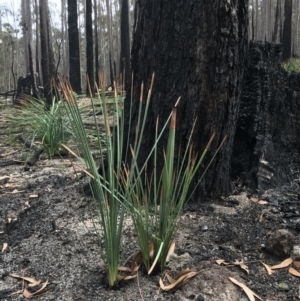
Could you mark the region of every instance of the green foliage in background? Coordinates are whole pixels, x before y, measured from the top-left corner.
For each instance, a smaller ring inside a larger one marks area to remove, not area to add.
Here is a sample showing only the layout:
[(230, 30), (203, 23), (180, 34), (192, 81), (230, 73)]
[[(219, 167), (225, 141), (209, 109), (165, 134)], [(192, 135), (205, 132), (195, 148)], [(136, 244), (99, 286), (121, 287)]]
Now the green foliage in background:
[(66, 143), (71, 135), (68, 118), (66, 115), (65, 107), (61, 101), (54, 101), (49, 109), (45, 109), (45, 102), (41, 99), (29, 99), (15, 112), (17, 113), (9, 117), (14, 127), (18, 127), (22, 126), (25, 132), (29, 133), (33, 142), (40, 143), (49, 157), (59, 153), (62, 150), (61, 143)]
[(282, 65), (283, 69), (290, 73), (293, 72), (300, 73), (300, 59), (294, 58), (290, 58), (290, 59), (284, 62), (282, 62), (281, 67)]

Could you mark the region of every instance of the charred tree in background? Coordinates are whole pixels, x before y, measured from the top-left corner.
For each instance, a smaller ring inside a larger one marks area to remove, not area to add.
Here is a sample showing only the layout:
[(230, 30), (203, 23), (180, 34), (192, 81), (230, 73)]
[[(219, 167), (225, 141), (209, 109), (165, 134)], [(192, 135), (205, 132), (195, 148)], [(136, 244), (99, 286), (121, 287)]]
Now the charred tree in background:
[[(239, 100), (241, 91), (245, 57), (247, 52), (248, 1), (244, 0), (235, 1), (219, 0), (170, 1), (156, 0), (141, 0), (136, 2), (132, 52), (132, 70), (134, 75), (133, 110), (132, 126), (130, 136), (133, 142), (134, 136), (134, 129), (137, 122), (140, 85), (145, 80), (147, 91), (152, 72), (155, 72), (155, 80), (147, 125), (150, 133), (154, 133), (156, 118), (160, 117), (160, 126), (164, 123), (178, 97), (182, 97), (177, 113), (177, 146), (185, 147), (194, 119), (198, 118), (193, 141), (197, 151), (202, 152), (212, 133), (216, 131), (216, 136), (208, 156), (209, 158), (227, 134), (228, 139), (207, 173), (202, 187), (205, 194), (226, 194), (230, 192), (231, 186), (229, 175), (230, 171), (230, 160), (239, 107)], [(143, 140), (140, 153), (142, 162), (153, 144), (154, 135), (148, 134)], [(125, 114), (129, 119), (129, 94), (125, 102)], [(161, 144), (158, 157), (162, 158), (159, 164), (161, 168), (163, 161), (163, 155)], [(166, 144), (166, 134), (162, 140), (162, 144)], [(202, 197), (199, 191), (195, 197)]]
[(35, 39), (36, 37), (35, 54), (35, 61), (36, 71), (41, 81), (43, 81), (42, 73), (40, 72), (41, 70), (41, 65), (40, 44), (40, 30), (39, 13), (38, 0), (35, 0), (34, 9), (35, 13), (36, 25), (36, 34)]
[(46, 105), (50, 107), (52, 103), (51, 86), (52, 86), (51, 81), (53, 77), (54, 79), (55, 74), (55, 70), (54, 57), (52, 49), (51, 41), (50, 36), (50, 24), (48, 4), (48, 0), (40, 0), (39, 6), (40, 22), (40, 30), (41, 52), (41, 63), (43, 78), (44, 96), (46, 99)]
[(110, 75), (109, 73), (110, 81), (110, 85), (113, 85), (114, 77), (112, 57), (113, 53), (112, 31), (111, 9), (110, 6), (110, 0), (106, 0), (106, 13), (107, 11), (106, 18), (107, 31), (108, 39), (108, 60)]
[(98, 13), (97, 0), (94, 0), (94, 25), (95, 31), (94, 29), (95, 39), (95, 76), (97, 85), (100, 89), (99, 80), (99, 73), (98, 75), (99, 69), (99, 48), (98, 43), (99, 45), (98, 36), (98, 21), (99, 23), (98, 17)]
[(277, 0), (275, 16), (274, 28), (272, 38), (272, 42), (276, 43), (278, 38), (279, 24), (280, 14), (281, 0)]
[(284, 13), (284, 17), (283, 34), (282, 42), (283, 40), (283, 52), (282, 57), (283, 61), (284, 61), (290, 58), (292, 54), (292, 0), (285, 0)]
[(259, 30), (258, 32), (259, 25), (259, 13), (258, 4), (258, 0), (255, 0), (255, 8), (256, 12), (255, 23), (255, 40), (259, 40), (258, 39)]
[(23, 38), (24, 54), (24, 63), (26, 74), (30, 72), (30, 68), (29, 65), (30, 63), (29, 58), (29, 54), (28, 50), (32, 40), (32, 28), (31, 15), (30, 4), (30, 0), (22, 0), (21, 5), (22, 25)]
[(68, 43), (69, 37), (68, 39), (67, 19), (67, 15), (66, 0), (62, 0), (61, 3), (61, 33), (62, 37), (61, 46), (61, 72), (64, 76), (68, 76), (69, 74), (69, 57), (68, 59), (69, 52), (68, 47)]
[[(93, 38), (92, 17), (92, 0), (86, 0), (86, 52), (86, 62), (87, 76), (90, 83), (91, 93), (94, 94), (94, 73), (93, 68), (94, 70), (93, 60), (94, 62), (93, 55)], [(87, 95), (89, 95), (89, 91), (88, 84), (86, 89)]]
[(130, 69), (130, 41), (129, 20), (129, 5), (128, 0), (121, 0), (121, 11), (120, 16), (121, 20), (120, 25), (121, 26), (120, 31), (121, 39), (120, 66), (120, 72), (126, 71), (125, 72), (125, 90), (127, 91), (130, 85), (131, 74)]
[(80, 63), (79, 39), (78, 25), (77, 20), (78, 20), (77, 7), (77, 0), (68, 0), (68, 21), (69, 51), (69, 77), (71, 85), (73, 89), (76, 93), (81, 93), (81, 84)]

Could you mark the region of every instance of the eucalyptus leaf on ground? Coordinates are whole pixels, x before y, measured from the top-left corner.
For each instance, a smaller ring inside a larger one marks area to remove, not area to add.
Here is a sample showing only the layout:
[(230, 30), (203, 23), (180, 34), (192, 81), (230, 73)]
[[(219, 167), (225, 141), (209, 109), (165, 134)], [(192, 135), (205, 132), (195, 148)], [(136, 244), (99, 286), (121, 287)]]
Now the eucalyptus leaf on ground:
[(232, 282), (240, 287), (241, 287), (248, 297), (250, 301), (255, 301), (255, 297), (262, 301), (262, 299), (255, 293), (249, 288), (244, 284), (238, 281), (234, 278), (233, 277), (229, 277), (230, 281), (232, 281)]
[(292, 258), (288, 258), (286, 259), (280, 263), (276, 265), (271, 266), (271, 268), (272, 270), (285, 268), (289, 266), (293, 261), (293, 259)]
[(189, 270), (185, 270), (178, 273), (175, 278), (173, 278), (168, 274), (166, 272), (166, 277), (170, 283), (169, 285), (165, 285), (162, 279), (160, 278), (159, 280), (160, 288), (165, 291), (170, 292), (172, 292), (184, 285), (192, 278), (199, 274), (199, 272), (197, 272)]

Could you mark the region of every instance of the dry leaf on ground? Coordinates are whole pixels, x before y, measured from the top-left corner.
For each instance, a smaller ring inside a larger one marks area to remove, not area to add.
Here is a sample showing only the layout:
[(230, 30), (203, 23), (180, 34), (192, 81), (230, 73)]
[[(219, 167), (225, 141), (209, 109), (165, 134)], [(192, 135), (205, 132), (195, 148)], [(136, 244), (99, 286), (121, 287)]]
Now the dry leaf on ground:
[(31, 194), (33, 195), (29, 195), (29, 198), (38, 198), (38, 195), (36, 194)]
[(254, 296), (255, 297), (262, 301), (262, 299), (255, 293), (249, 288), (244, 284), (236, 280), (235, 278), (229, 277), (230, 280), (235, 284), (242, 288), (248, 297), (250, 301), (255, 301), (255, 300)]
[(217, 262), (216, 263), (219, 265), (226, 265), (224, 266), (229, 265), (231, 264), (227, 262), (223, 259), (219, 259), (215, 261)]
[(260, 263), (264, 266), (268, 273), (268, 275), (272, 275), (274, 272), (269, 265), (265, 264), (264, 262), (260, 261)]
[(13, 194), (22, 193), (20, 192), (25, 192), (25, 190), (19, 190), (15, 189), (11, 192), (9, 192), (7, 193)]
[(189, 280), (190, 279), (198, 274), (200, 272), (196, 272), (189, 270), (186, 270), (179, 272), (176, 276), (174, 280), (170, 275), (166, 274), (166, 276), (171, 284), (165, 286), (161, 278), (159, 279), (160, 288), (165, 291), (171, 292), (186, 284)]
[(244, 272), (245, 270), (247, 274), (249, 274), (249, 270), (248, 266), (246, 266), (244, 261), (242, 260), (240, 261), (236, 260), (236, 261), (232, 263), (235, 265), (241, 266), (239, 267), (244, 270)]
[(276, 269), (280, 269), (288, 267), (293, 261), (293, 259), (291, 258), (287, 258), (289, 259), (286, 259), (280, 263), (276, 265), (272, 266), (271, 267), (272, 270)]
[(48, 283), (48, 279), (46, 282), (42, 283), (42, 284), (41, 288), (37, 291), (33, 293), (30, 292), (26, 289), (24, 289), (23, 293), (24, 297), (30, 299), (38, 296), (43, 294), (47, 292), (46, 286), (47, 286), (49, 282)]
[(300, 268), (300, 261), (298, 260), (294, 260), (293, 262), (293, 266), (298, 269)]
[(11, 277), (21, 279), (26, 281), (30, 283), (29, 284), (28, 286), (32, 287), (40, 284), (41, 282), (41, 280), (36, 280), (35, 278), (31, 277), (23, 276), (16, 274), (10, 274)]
[[(49, 283), (47, 279), (46, 282), (45, 282), (41, 284), (41, 283), (41, 280), (36, 280), (35, 278), (31, 277), (23, 276), (16, 274), (10, 274), (11, 277), (21, 279), (24, 281), (28, 282), (29, 282), (28, 287), (34, 287), (38, 285), (42, 284), (41, 285), (41, 288), (36, 291), (32, 293), (26, 288), (23, 291), (23, 287), (22, 290), (15, 293), (13, 294), (22, 293), (23, 293), (23, 296), (28, 299), (30, 299), (38, 296), (43, 294), (47, 291), (46, 287), (48, 284)], [(24, 282), (23, 281), (23, 286), (24, 284)]]
[(300, 277), (300, 273), (295, 269), (291, 267), (290, 267), (288, 271), (291, 275), (298, 277)]
[(126, 275), (128, 276), (124, 275), (117, 275), (118, 282), (119, 281), (126, 280), (124, 281), (129, 280), (136, 278), (137, 276), (137, 274), (133, 275)]
[(240, 266), (240, 268), (244, 270), (248, 275), (249, 273), (249, 269), (247, 265), (245, 265), (245, 262), (243, 260), (239, 261), (237, 260), (233, 262), (226, 262), (226, 261), (222, 259), (218, 259), (217, 261), (216, 259), (216, 263), (219, 265), (225, 265), (223, 266), (233, 265)]
[(268, 202), (264, 200), (261, 200), (257, 198), (251, 197), (250, 200), (255, 203), (262, 205), (268, 204)]
[(2, 252), (3, 252), (7, 249), (8, 245), (8, 243), (3, 243)]
[(125, 275), (121, 274), (117, 275), (117, 277), (118, 281), (127, 280), (133, 279), (137, 277), (137, 273), (133, 275), (132, 274), (132, 269), (128, 267), (118, 267), (118, 270), (122, 272), (127, 272), (131, 274), (132, 275)]

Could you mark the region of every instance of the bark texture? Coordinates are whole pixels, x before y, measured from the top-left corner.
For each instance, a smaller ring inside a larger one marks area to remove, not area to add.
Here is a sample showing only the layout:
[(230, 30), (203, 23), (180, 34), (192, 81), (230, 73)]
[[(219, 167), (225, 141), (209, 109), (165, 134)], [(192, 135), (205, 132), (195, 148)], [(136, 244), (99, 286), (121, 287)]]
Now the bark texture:
[(300, 74), (289, 74), (281, 68), (280, 63), (282, 52), (282, 45), (258, 42), (254, 43), (251, 42), (247, 67), (245, 74), (244, 85), (241, 98), (240, 111), (235, 138), (232, 160), (232, 176), (243, 180), (244, 184), (261, 192), (267, 189), (280, 186), (289, 182), (299, 174), (300, 128), (299, 118), (300, 112)]
[(284, 20), (282, 37), (283, 49), (282, 60), (284, 61), (290, 58), (292, 54), (292, 13), (293, 1), (291, 0), (285, 0), (284, 11)]
[[(211, 148), (212, 152), (208, 156), (212, 154), (225, 136), (229, 135), (227, 141), (206, 176), (203, 187), (205, 194), (215, 194), (228, 193), (231, 187), (229, 177), (231, 152), (239, 108), (239, 101), (242, 83), (245, 56), (247, 52), (247, 28), (248, 18), (247, 13), (248, 1), (207, 0), (187, 1), (140, 0), (136, 2), (132, 52), (132, 70), (134, 75), (133, 110), (133, 128), (137, 121), (137, 109), (139, 98), (141, 81), (145, 81), (148, 89), (151, 75), (155, 71), (155, 81), (148, 123), (149, 134), (143, 139), (142, 154), (144, 159), (153, 142), (156, 117), (160, 117), (160, 126), (164, 123), (178, 97), (183, 97), (178, 109), (177, 130), (178, 145), (185, 147), (194, 119), (198, 120), (193, 140), (197, 151), (202, 152), (212, 133), (216, 131), (216, 137)], [(128, 97), (124, 106), (129, 118)], [(133, 140), (134, 129), (130, 135)], [(166, 134), (162, 144), (166, 143)], [(161, 146), (161, 158), (163, 158)]]
[(120, 30), (121, 40), (120, 65), (121, 68), (120, 73), (123, 73), (125, 70), (125, 90), (127, 91), (130, 86), (131, 73), (130, 70), (130, 41), (129, 20), (129, 5), (128, 0), (122, 0), (121, 3), (121, 11), (120, 15), (121, 19), (121, 28)]
[[(93, 41), (92, 10), (92, 1), (90, 0), (86, 0), (86, 52), (86, 58), (87, 76), (90, 83), (91, 93), (94, 94), (94, 65), (93, 60), (94, 62), (93, 47)], [(89, 89), (87, 84), (87, 95), (89, 95)]]
[(52, 86), (51, 81), (55, 74), (55, 70), (54, 57), (52, 49), (50, 33), (50, 25), (48, 5), (48, 1), (46, 0), (40, 1), (39, 5), (40, 23), (40, 30), (41, 52), (41, 62), (43, 78), (44, 94), (46, 101), (46, 106), (51, 106), (52, 102), (51, 88)]
[(76, 93), (81, 93), (81, 85), (80, 62), (79, 39), (78, 27), (77, 18), (78, 20), (77, 7), (77, 0), (68, 0), (68, 25), (69, 47), (69, 76), (71, 85), (73, 89)]

